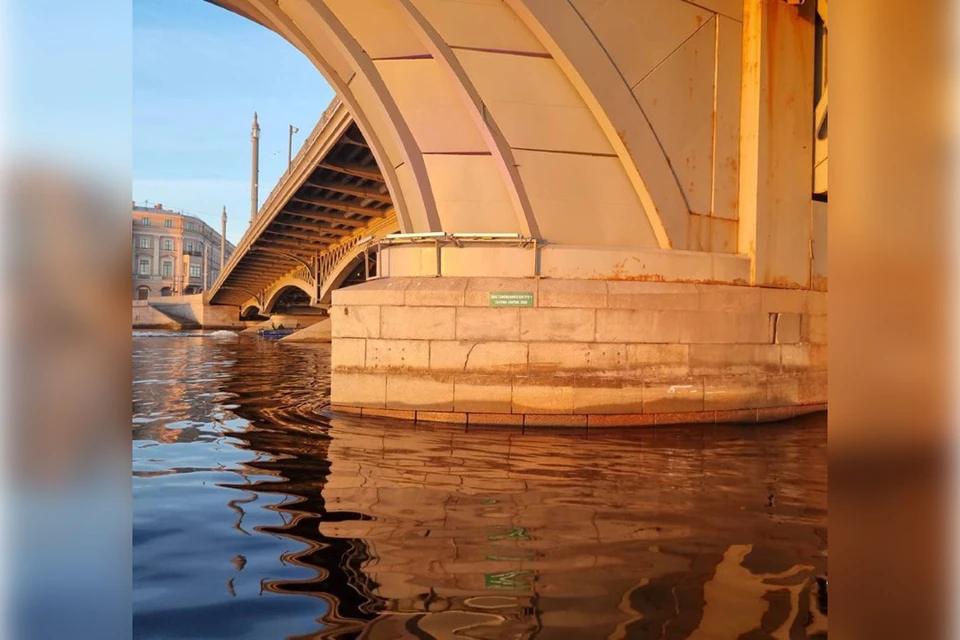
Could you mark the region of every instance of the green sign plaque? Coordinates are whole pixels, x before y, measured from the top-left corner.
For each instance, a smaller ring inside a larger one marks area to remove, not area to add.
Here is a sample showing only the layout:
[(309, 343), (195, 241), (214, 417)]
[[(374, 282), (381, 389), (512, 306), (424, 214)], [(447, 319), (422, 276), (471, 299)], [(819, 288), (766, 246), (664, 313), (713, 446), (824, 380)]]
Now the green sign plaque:
[(526, 291), (509, 292), (501, 291), (490, 293), (490, 307), (534, 307), (534, 292)]

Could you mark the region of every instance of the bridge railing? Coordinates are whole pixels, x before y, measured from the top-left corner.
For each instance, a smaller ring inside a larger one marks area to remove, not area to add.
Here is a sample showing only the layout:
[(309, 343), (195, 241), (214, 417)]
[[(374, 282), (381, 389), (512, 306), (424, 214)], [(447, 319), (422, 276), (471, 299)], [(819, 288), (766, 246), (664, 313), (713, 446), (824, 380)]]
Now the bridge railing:
[(317, 280), (318, 284), (324, 282), (334, 269), (347, 254), (366, 238), (359, 235), (354, 235), (325, 253), (318, 258)]
[[(466, 245), (489, 244), (503, 244), (514, 245), (519, 248), (532, 247), (532, 274), (535, 278), (539, 273), (538, 246), (540, 242), (537, 238), (516, 233), (464, 233), (428, 232), (426, 233), (394, 233), (370, 243), (364, 248), (365, 278), (370, 280), (382, 277), (381, 268), (381, 251), (395, 246), (417, 244), (434, 245), (436, 260), (436, 277), (442, 276), (442, 268), (441, 251), (444, 246), (454, 246), (460, 248)], [(371, 274), (369, 253), (375, 251), (376, 259), (376, 274)]]
[(304, 266), (300, 264), (294, 271), (292, 275), (293, 277), (307, 282), (311, 281), (312, 277), (311, 270)]

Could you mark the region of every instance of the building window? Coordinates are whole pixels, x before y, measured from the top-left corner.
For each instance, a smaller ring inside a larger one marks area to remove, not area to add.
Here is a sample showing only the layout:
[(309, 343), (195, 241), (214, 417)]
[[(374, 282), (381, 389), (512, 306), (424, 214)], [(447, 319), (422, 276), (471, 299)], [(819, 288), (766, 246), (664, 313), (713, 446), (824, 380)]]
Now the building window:
[(141, 259), (139, 262), (139, 275), (146, 276), (150, 275), (150, 263), (148, 259)]
[(165, 277), (171, 277), (173, 274), (173, 263), (166, 261), (162, 265), (162, 275)]
[(140, 248), (146, 249), (150, 247), (150, 241), (149, 237), (145, 236), (141, 236), (139, 240), (139, 244)]
[(150, 226), (151, 223), (149, 218), (141, 218), (141, 225), (146, 226)]
[(190, 254), (193, 250), (193, 242), (187, 242), (187, 247), (186, 251)]
[(166, 220), (165, 221), (165, 227), (167, 227), (169, 228), (173, 226), (172, 221), (173, 220), (168, 219)]
[(204, 243), (200, 242), (197, 245), (197, 249), (198, 253), (202, 253), (203, 251), (203, 244)]
[(172, 251), (173, 249), (173, 240), (169, 238), (164, 238), (162, 248), (166, 251)]
[(198, 278), (202, 276), (202, 271), (200, 265), (190, 265), (190, 278)]

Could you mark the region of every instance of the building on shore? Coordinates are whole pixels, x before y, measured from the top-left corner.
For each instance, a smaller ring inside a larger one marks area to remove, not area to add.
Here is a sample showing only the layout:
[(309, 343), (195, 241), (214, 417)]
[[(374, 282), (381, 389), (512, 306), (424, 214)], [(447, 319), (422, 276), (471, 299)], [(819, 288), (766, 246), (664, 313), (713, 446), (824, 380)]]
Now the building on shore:
[[(221, 265), (221, 234), (198, 217), (164, 209), (160, 203), (149, 207), (132, 204), (132, 298), (141, 300), (160, 297), (201, 293), (210, 287), (219, 276)], [(234, 250), (234, 245), (224, 241), (225, 262)]]

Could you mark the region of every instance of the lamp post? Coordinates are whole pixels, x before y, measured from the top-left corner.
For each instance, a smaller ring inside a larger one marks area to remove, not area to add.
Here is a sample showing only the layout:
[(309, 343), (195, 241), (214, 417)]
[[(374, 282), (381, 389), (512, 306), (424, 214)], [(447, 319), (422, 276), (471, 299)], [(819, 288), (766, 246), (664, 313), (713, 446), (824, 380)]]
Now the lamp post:
[(298, 128), (291, 124), (289, 125), (288, 142), (288, 172), (292, 165), (292, 138), (294, 133), (298, 133)]
[(257, 215), (258, 209), (258, 191), (259, 147), (260, 129), (257, 118), (257, 114), (255, 111), (251, 132), (252, 162), (251, 189), (251, 203), (250, 222), (252, 224)]

